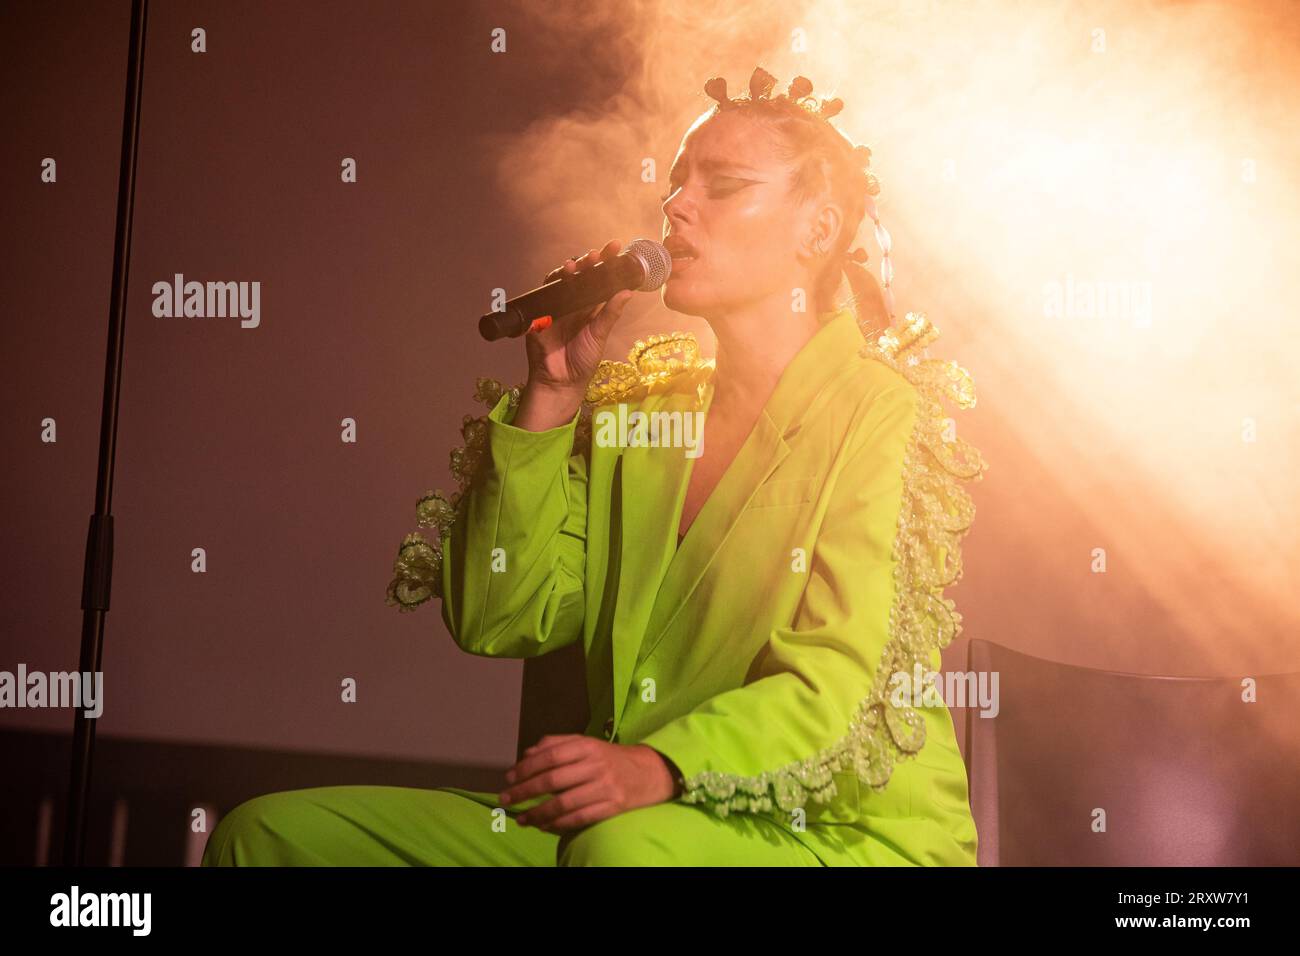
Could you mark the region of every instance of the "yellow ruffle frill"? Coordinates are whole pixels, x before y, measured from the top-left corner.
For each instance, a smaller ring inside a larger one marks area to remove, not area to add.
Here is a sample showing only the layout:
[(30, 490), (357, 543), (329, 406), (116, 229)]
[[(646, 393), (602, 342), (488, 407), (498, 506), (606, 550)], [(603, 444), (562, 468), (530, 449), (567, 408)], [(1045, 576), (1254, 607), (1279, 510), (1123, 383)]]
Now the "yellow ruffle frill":
[[(385, 603), (407, 613), (433, 597), (441, 597), (442, 537), (453, 524), (460, 506), (486, 454), (487, 413), (479, 416), (465, 415), (461, 429), (464, 445), (451, 451), (450, 470), (459, 487), (449, 495), (439, 490), (429, 491), (416, 502), (417, 529), (436, 529), (438, 539), (430, 543), (418, 530), (405, 535), (399, 546)], [(702, 358), (696, 337), (688, 332), (670, 332), (635, 341), (625, 362), (602, 360), (593, 375), (579, 409), (574, 442), (575, 451), (590, 449), (592, 409), (600, 405), (637, 399), (663, 390), (695, 388), (700, 397), (715, 363)], [(517, 408), (523, 386), (509, 387), (494, 379), (481, 377), (476, 380), (475, 399), (492, 410), (506, 393), (510, 410)]]
[(973, 523), (975, 506), (961, 483), (980, 480), (988, 467), (978, 449), (953, 434), (943, 408), (944, 400), (964, 409), (976, 405), (975, 386), (968, 372), (954, 361), (925, 358), (925, 350), (940, 334), (922, 313), (908, 313), (904, 324), (863, 345), (862, 354), (889, 366), (913, 384), (918, 393), (917, 416), (904, 456), (902, 501), (892, 553), (896, 561), (888, 638), (870, 691), (853, 716), (846, 735), (831, 746), (804, 759), (752, 776), (705, 771), (684, 780), (683, 802), (710, 805), (715, 813), (789, 811), (806, 806), (809, 798), (824, 804), (836, 794), (834, 772), (853, 771), (860, 781), (879, 792), (886, 787), (898, 760), (918, 754), (925, 741), (925, 721), (914, 707), (896, 704), (889, 693), (894, 674), (929, 673), (931, 652), (948, 646), (961, 631), (961, 615), (943, 590), (958, 583), (962, 574), (960, 542)]

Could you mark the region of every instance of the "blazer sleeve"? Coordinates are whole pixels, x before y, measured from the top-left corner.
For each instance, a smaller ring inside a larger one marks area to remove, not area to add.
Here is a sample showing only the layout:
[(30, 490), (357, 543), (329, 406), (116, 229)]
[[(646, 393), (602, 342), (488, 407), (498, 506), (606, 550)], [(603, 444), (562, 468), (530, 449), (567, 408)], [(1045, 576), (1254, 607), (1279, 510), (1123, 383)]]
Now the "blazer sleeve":
[(567, 424), (536, 432), (514, 426), (508, 395), (503, 395), (486, 419), (486, 449), (482, 465), (469, 487), (450, 531), (442, 538), (443, 619), (459, 647), (479, 656), (528, 658), (555, 650), (579, 640), (583, 630), (588, 464), (585, 454), (572, 452), (579, 412)]
[[(741, 687), (720, 693), (650, 733), (640, 742), (660, 752), (681, 770), (683, 802), (708, 804), (722, 817), (733, 811), (760, 812), (803, 807), (809, 794), (822, 803), (835, 794), (833, 773), (853, 769), (868, 783), (881, 788), (897, 751), (915, 743), (918, 727), (923, 740), (924, 726), (916, 713), (886, 713), (884, 690), (895, 662), (907, 659), (899, 652), (895, 609), (897, 552), (907, 456), (918, 413), (918, 395), (910, 383), (876, 394), (862, 414), (848, 456), (834, 481), (827, 513), (808, 560), (808, 579), (792, 626), (772, 628), (754, 677)], [(886, 721), (899, 739), (882, 734)]]

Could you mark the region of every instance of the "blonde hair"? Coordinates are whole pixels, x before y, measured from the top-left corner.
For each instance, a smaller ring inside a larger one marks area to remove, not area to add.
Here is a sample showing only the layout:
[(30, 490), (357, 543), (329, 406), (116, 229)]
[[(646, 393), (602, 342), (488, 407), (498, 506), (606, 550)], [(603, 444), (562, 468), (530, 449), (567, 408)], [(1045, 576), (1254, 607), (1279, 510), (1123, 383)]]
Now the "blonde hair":
[[(888, 261), (890, 240), (876, 216), (874, 196), (880, 193), (879, 181), (869, 169), (871, 150), (850, 140), (829, 121), (844, 107), (841, 99), (812, 97), (812, 83), (800, 75), (791, 82), (786, 94), (770, 95), (776, 79), (759, 66), (751, 76), (748, 93), (736, 98), (727, 97), (725, 78), (713, 77), (705, 84), (705, 91), (718, 102), (702, 121), (706, 121), (724, 111), (739, 110), (772, 134), (779, 156), (793, 168), (792, 193), (797, 203), (828, 196), (844, 210), (845, 222), (816, 278), (813, 293), (819, 311), (829, 311), (843, 279), (847, 279), (851, 293), (847, 304), (852, 306), (864, 330), (885, 331), (892, 323), (892, 263)], [(849, 250), (868, 215), (872, 220), (883, 252), (882, 270), (886, 283), (884, 288), (866, 267), (866, 250)]]

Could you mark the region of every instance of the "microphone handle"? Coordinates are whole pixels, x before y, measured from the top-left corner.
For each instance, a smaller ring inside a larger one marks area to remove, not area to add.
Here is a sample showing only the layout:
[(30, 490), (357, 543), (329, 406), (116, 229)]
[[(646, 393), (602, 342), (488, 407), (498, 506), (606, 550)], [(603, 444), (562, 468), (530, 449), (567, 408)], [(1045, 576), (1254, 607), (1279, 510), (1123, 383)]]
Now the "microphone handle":
[(584, 309), (591, 308), (607, 300), (620, 291), (640, 288), (645, 279), (644, 268), (634, 256), (622, 253), (609, 262), (601, 262), (575, 275), (561, 277), (506, 301), (504, 310), (485, 313), (479, 320), (479, 333), (489, 341), (505, 337), (517, 337), (526, 333), (536, 318), (549, 315), (556, 318)]

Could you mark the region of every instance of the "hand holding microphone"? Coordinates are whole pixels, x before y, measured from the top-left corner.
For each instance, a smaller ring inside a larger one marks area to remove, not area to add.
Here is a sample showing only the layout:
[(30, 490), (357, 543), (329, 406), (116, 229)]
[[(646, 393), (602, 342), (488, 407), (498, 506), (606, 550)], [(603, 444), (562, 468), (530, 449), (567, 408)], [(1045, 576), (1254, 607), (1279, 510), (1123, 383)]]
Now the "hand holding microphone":
[[(635, 290), (655, 290), (664, 282), (672, 262), (665, 249), (660, 263), (654, 260), (654, 249), (637, 250), (651, 259), (648, 267), (641, 265), (631, 251), (620, 256), (621, 241), (610, 240), (601, 250), (592, 249), (578, 260), (570, 259), (547, 276), (542, 288), (510, 302), (518, 302), (547, 289), (562, 308), (603, 293), (607, 299), (553, 317), (551, 323), (532, 322), (533, 329), (524, 336), (529, 369), (528, 378), (514, 421), (515, 426), (534, 431), (556, 427), (571, 420), (604, 353), (606, 341)], [(480, 323), (480, 327), (493, 316), (501, 316), (507, 313), (488, 313)], [(636, 240), (632, 245), (659, 246), (647, 240)]]
[(606, 257), (593, 250), (584, 258), (591, 266), (565, 275), (565, 270), (557, 270), (547, 277), (542, 286), (507, 300), (501, 310), (484, 314), (479, 321), (480, 334), (488, 341), (523, 335), (540, 324), (537, 320), (549, 321), (557, 317), (589, 309), (612, 298), (622, 290), (655, 291), (665, 283), (672, 269), (672, 259), (667, 249), (660, 243), (644, 238), (632, 240), (625, 251)]

